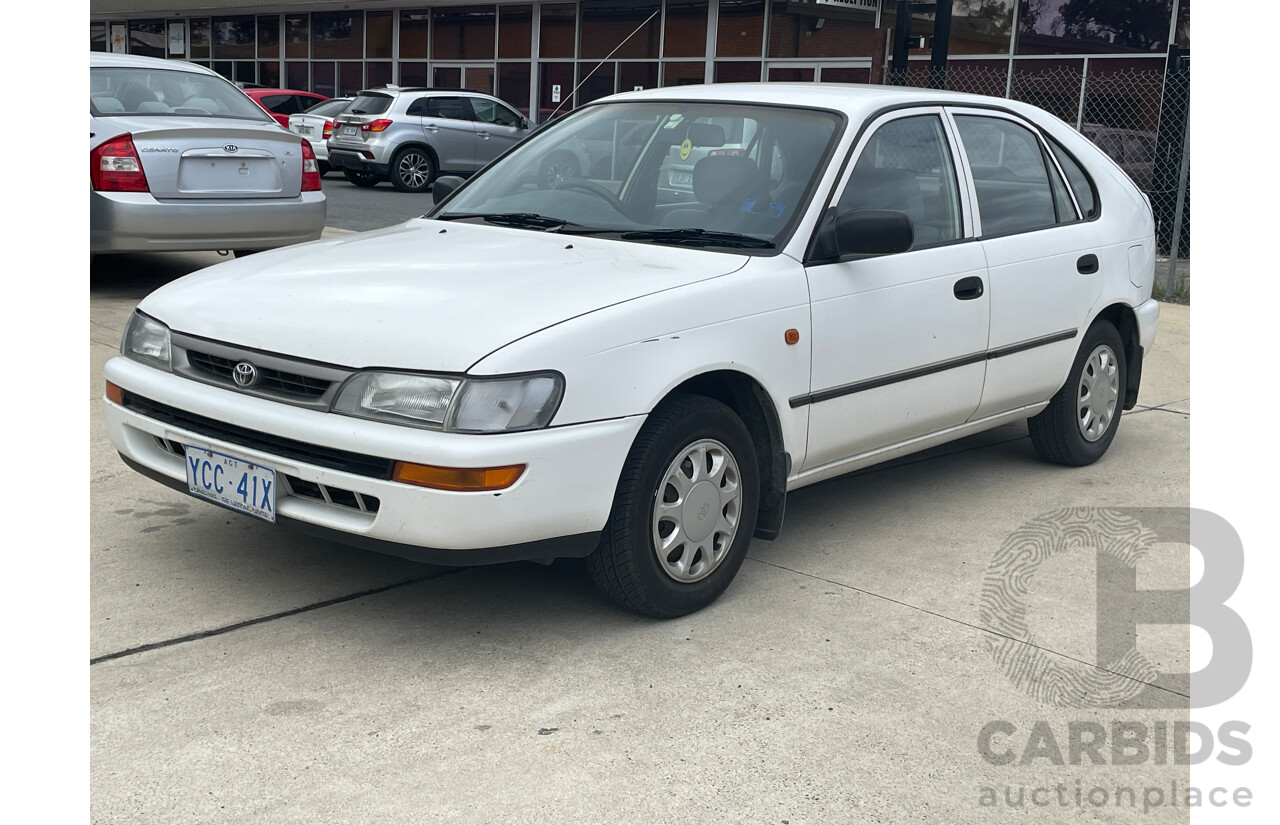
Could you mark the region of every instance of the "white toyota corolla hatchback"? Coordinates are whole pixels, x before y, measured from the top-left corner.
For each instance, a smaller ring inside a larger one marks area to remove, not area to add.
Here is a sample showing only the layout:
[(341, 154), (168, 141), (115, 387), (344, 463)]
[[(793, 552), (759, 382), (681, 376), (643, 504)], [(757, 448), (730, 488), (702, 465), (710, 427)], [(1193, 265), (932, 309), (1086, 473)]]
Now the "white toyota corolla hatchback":
[[(449, 566), (584, 556), (598, 586), (628, 608), (659, 617), (679, 616), (711, 603), (733, 580), (752, 540), (780, 533), (788, 491), (1009, 422), (1027, 419), (1036, 450), (1050, 462), (1086, 466), (1104, 454), (1138, 395), (1143, 359), (1155, 336), (1159, 305), (1151, 299), (1155, 250), (1150, 205), (1123, 172), (1072, 128), (1035, 107), (1004, 100), (934, 91), (835, 85), (730, 84), (631, 92), (594, 103), (536, 133), (472, 179), (441, 178), (432, 213), (397, 226), (222, 263), (169, 284), (142, 300), (105, 375), (109, 434), (126, 463), (156, 480), (249, 516), (383, 552)], [(589, 179), (539, 176), (546, 157), (602, 132), (619, 135), (618, 152)]]

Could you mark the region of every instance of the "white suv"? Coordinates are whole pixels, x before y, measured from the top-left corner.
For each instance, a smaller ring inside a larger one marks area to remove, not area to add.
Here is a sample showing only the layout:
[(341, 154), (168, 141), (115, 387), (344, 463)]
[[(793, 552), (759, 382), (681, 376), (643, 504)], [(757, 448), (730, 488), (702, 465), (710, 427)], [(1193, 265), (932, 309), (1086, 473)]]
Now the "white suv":
[[(752, 539), (778, 536), (789, 491), (1006, 423), (1028, 420), (1035, 450), (1048, 461), (1081, 467), (1102, 458), (1139, 391), (1143, 360), (1154, 340), (1159, 309), (1151, 297), (1155, 260), (1152, 214), (1140, 190), (1085, 137), (1042, 110), (1012, 101), (935, 91), (836, 85), (727, 84), (647, 90), (606, 98), (547, 126), (471, 180), (437, 179), (434, 212), (394, 227), (224, 263), (166, 285), (139, 303), (117, 356), (105, 366), (108, 426), (113, 443), (131, 466), (184, 492), (247, 514), (392, 554), (453, 566), (585, 556), (596, 583), (617, 602), (651, 616), (678, 616), (708, 605), (731, 583)], [(542, 175), (547, 157), (582, 136), (618, 135), (611, 161), (592, 164), (592, 178)], [(666, 186), (671, 154), (693, 158), (689, 197)]]
[(348, 180), (359, 186), (372, 186), (388, 178), (396, 189), (405, 192), (424, 192), (440, 172), (473, 173), (529, 134), (528, 121), (499, 99), (472, 91), (389, 87), (361, 91), (336, 120), (328, 145), (330, 166), (341, 169)]

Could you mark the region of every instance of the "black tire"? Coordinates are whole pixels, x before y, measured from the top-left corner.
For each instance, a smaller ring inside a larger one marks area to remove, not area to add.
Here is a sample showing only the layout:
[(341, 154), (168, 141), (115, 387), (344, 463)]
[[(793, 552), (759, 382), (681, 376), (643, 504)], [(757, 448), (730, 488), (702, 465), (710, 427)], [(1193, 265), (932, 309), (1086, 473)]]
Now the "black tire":
[(343, 174), (346, 180), (359, 187), (367, 188), (376, 186), (383, 178), (372, 172), (352, 170), (353, 169), (343, 169)]
[(327, 161), (318, 161), (317, 167), (319, 176), (323, 178), (323, 177), (334, 169)]
[(238, 250), (233, 250), (232, 253), (235, 258), (239, 258), (248, 256), (256, 253), (261, 250), (248, 250), (240, 249)]
[[(1040, 457), (1049, 462), (1073, 466), (1085, 466), (1098, 460), (1106, 451), (1114, 438), (1121, 419), (1127, 376), (1127, 367), (1124, 344), (1116, 328), (1108, 321), (1099, 319), (1086, 332), (1066, 382), (1043, 411), (1028, 421), (1032, 444)], [(1095, 387), (1086, 394), (1089, 383)]]
[[(658, 407), (642, 428), (623, 467), (609, 519), (597, 549), (586, 561), (594, 583), (616, 603), (647, 616), (673, 619), (710, 605), (728, 587), (746, 556), (755, 527), (759, 498), (759, 472), (753, 439), (738, 415), (720, 402), (700, 396), (674, 395)], [(701, 459), (724, 470), (701, 480), (688, 451), (706, 448)], [(684, 473), (687, 467), (693, 485), (683, 499), (669, 481), (676, 472)], [(721, 507), (713, 527), (700, 538), (684, 530), (686, 520), (692, 529), (705, 532), (708, 524), (701, 520), (716, 512), (716, 503)], [(673, 506), (677, 519), (664, 520), (657, 511), (660, 501)], [(669, 570), (684, 564), (687, 580), (681, 581)], [(657, 542), (677, 536), (662, 556)], [(736, 524), (726, 537), (718, 527), (730, 524), (736, 511)], [(733, 498), (732, 484), (735, 466), (738, 495)], [(702, 549), (691, 545), (708, 545), (709, 554), (701, 557)]]
[(421, 147), (409, 146), (401, 149), (394, 154), (390, 166), (390, 179), (393, 186), (399, 191), (409, 193), (421, 193), (427, 191), (437, 174), (437, 168), (431, 152)]
[(553, 189), (563, 180), (579, 177), (581, 173), (580, 165), (576, 157), (569, 152), (559, 151), (550, 154), (541, 164), (539, 168), (537, 186), (541, 189)]

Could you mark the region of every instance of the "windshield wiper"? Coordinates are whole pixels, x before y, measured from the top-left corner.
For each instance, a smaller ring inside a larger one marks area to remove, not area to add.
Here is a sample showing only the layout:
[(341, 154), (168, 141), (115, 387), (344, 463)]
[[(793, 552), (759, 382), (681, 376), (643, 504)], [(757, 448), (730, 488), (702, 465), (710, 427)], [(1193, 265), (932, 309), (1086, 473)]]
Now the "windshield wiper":
[(696, 228), (673, 228), (624, 232), (619, 237), (623, 240), (648, 240), (666, 243), (686, 245), (768, 249), (774, 248), (775, 244), (771, 241), (737, 233), (715, 231)]
[(435, 217), (439, 220), (457, 220), (473, 218), (477, 218), (492, 224), (524, 228), (553, 229), (564, 227), (577, 227), (578, 225), (564, 219), (549, 217), (532, 213), (446, 213)]

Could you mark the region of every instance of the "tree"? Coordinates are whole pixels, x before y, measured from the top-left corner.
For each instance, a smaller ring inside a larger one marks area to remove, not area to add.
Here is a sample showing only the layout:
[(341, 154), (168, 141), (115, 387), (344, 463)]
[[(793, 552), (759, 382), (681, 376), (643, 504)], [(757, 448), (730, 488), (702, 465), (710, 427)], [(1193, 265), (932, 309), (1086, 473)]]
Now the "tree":
[(1065, 36), (1083, 39), (1100, 40), (1142, 51), (1159, 50), (1167, 45), (1171, 13), (1171, 0), (1127, 0), (1121, 3), (1114, 0), (1068, 0), (1060, 7), (1059, 14)]

